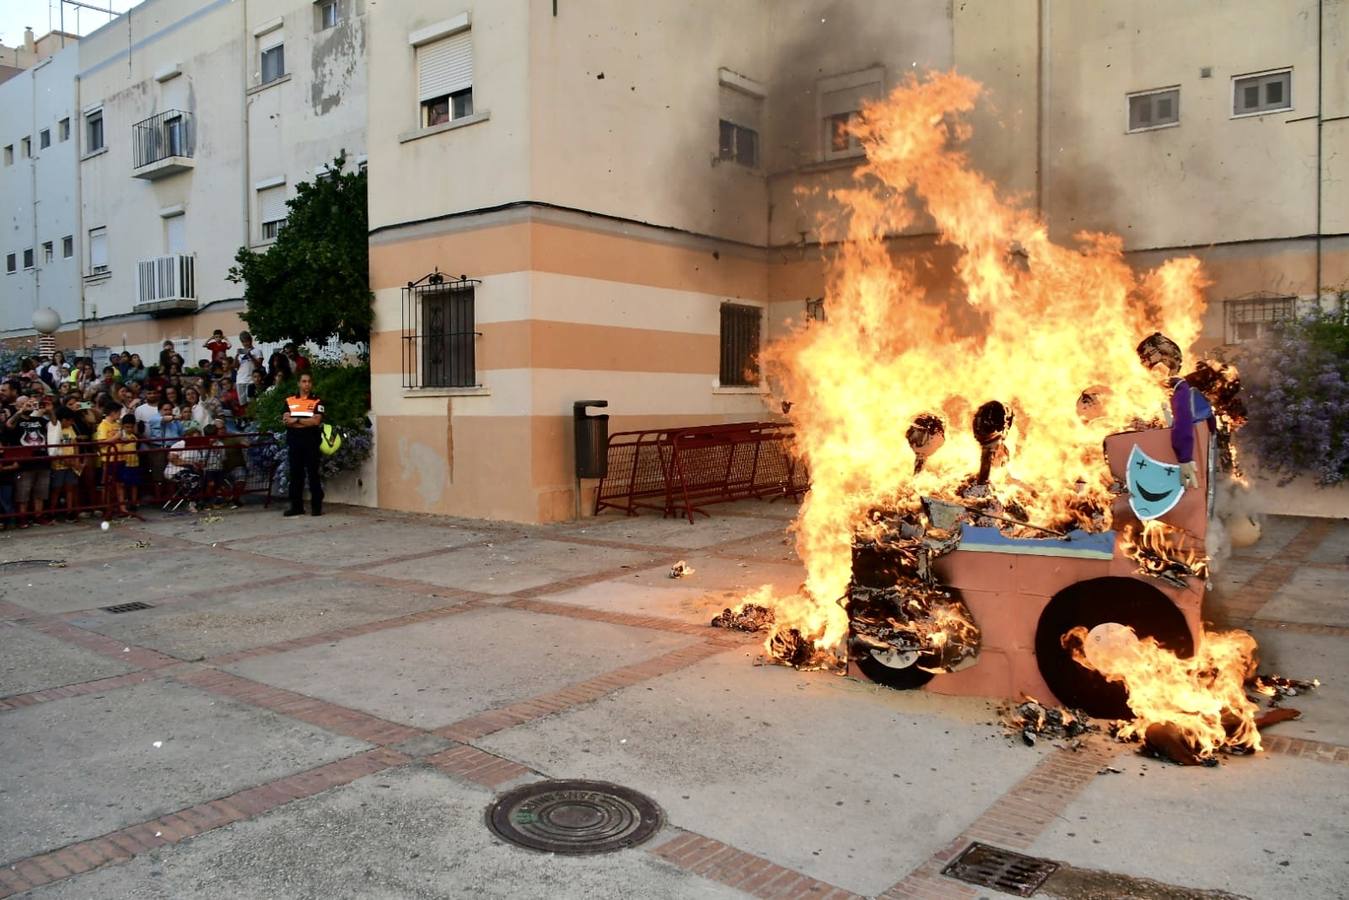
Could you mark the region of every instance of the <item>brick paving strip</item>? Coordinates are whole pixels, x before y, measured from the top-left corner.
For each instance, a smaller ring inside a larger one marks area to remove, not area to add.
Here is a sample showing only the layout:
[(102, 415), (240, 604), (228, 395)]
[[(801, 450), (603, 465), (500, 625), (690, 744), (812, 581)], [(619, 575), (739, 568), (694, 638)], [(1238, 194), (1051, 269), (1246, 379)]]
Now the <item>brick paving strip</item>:
[(816, 879), (795, 870), (780, 866), (766, 859), (696, 833), (673, 829), (677, 833), (670, 839), (649, 849), (650, 853), (690, 873), (718, 882), (755, 897), (794, 900), (809, 898), (816, 900), (862, 900), (862, 896)]
[(1234, 594), (1226, 605), (1227, 616), (1232, 623), (1241, 624), (1255, 618), (1259, 612), (1287, 582), (1289, 578), (1331, 533), (1338, 521), (1329, 519), (1317, 519), (1308, 523), (1283, 547), (1279, 550), (1250, 578)]

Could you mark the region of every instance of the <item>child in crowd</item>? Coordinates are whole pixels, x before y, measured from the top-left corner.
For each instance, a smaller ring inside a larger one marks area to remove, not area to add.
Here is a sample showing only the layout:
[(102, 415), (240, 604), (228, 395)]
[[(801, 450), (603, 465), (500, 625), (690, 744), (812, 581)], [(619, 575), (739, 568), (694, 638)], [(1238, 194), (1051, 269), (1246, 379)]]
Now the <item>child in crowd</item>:
[(102, 411), (103, 415), (95, 434), (95, 439), (98, 444), (103, 478), (102, 484), (108, 515), (126, 515), (124, 491), (120, 478), (119, 444), (122, 434), (120, 408), (113, 401), (105, 401)]
[(72, 522), (77, 520), (78, 490), (84, 467), (84, 460), (77, 455), (79, 437), (75, 424), (76, 414), (64, 406), (56, 409), (56, 427), (49, 429), (49, 453), (52, 458), (50, 482), (50, 505), (54, 516), (59, 503), (64, 498), (66, 520)]
[(228, 355), (231, 345), (229, 341), (225, 338), (221, 329), (215, 329), (212, 334), (211, 338), (206, 342), (204, 346), (211, 354), (210, 359), (211, 363), (222, 362)]
[(117, 445), (119, 468), (119, 478), (126, 504), (125, 510), (135, 511), (138, 507), (140, 479), (141, 473), (137, 446), (142, 428), (133, 414), (124, 414), (121, 419), (120, 439)]
[(20, 464), (14, 459), (12, 449), (0, 442), (0, 531), (8, 529), (14, 522), (14, 494), (15, 478)]

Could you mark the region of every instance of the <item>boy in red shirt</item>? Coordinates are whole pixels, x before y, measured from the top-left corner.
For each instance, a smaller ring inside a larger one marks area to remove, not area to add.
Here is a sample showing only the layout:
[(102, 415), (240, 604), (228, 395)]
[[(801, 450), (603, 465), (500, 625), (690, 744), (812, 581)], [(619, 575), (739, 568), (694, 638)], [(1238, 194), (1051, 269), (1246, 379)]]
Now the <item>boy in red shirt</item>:
[(204, 345), (207, 350), (211, 352), (211, 361), (213, 364), (217, 362), (223, 362), (227, 356), (231, 346), (228, 340), (225, 338), (221, 329), (215, 329), (210, 339)]

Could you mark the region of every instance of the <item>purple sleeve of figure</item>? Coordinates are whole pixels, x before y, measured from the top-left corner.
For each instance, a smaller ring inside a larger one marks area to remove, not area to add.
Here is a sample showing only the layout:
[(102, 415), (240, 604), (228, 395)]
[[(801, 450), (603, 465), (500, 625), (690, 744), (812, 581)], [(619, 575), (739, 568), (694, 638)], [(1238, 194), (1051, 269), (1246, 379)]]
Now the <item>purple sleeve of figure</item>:
[(1193, 405), (1191, 395), (1192, 387), (1182, 379), (1175, 385), (1171, 398), (1171, 407), (1173, 418), (1171, 441), (1178, 463), (1192, 462), (1194, 458), (1194, 428)]

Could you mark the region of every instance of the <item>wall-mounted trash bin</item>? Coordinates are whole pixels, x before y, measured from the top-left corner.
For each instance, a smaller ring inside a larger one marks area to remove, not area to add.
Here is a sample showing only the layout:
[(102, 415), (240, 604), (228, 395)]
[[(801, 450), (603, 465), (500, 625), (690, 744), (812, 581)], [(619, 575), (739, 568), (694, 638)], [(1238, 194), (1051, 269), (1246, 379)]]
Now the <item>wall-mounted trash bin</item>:
[(578, 478), (604, 478), (607, 472), (608, 414), (587, 415), (586, 407), (608, 407), (608, 400), (576, 401), (573, 406), (575, 445), (576, 473)]

